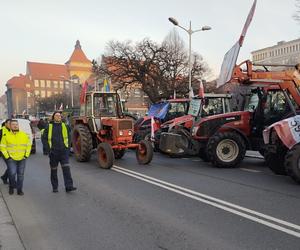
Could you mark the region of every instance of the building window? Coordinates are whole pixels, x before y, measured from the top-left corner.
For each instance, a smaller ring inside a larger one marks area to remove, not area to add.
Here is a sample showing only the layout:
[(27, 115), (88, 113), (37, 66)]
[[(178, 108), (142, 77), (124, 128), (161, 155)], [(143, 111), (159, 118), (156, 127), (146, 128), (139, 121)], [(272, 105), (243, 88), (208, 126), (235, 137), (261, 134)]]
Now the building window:
[(26, 83), (26, 88), (30, 88), (32, 86), (28, 83)]
[(47, 80), (46, 83), (47, 88), (51, 88), (51, 81), (49, 80)]
[(51, 93), (52, 95), (51, 91), (47, 91), (47, 97), (51, 97)]
[(300, 50), (299, 49), (299, 45), (297, 43), (296, 45), (296, 51)]
[(39, 80), (34, 80), (34, 83), (35, 87), (39, 87)]
[(55, 91), (54, 94), (57, 95), (58, 95), (58, 91)]
[(53, 86), (54, 88), (58, 88), (58, 82), (57, 81), (53, 81)]
[(34, 92), (35, 96), (40, 96), (40, 94), (39, 90), (35, 90)]
[(31, 92), (27, 92), (27, 97), (30, 97), (31, 96)]
[(44, 98), (46, 97), (46, 93), (45, 90), (42, 90), (41, 93), (41, 97)]
[(63, 89), (64, 87), (64, 82), (62, 81), (60, 81), (60, 89)]
[(66, 81), (65, 84), (65, 88), (68, 89), (69, 89), (69, 82)]
[(45, 88), (45, 81), (44, 80), (40, 80), (40, 84), (42, 88)]

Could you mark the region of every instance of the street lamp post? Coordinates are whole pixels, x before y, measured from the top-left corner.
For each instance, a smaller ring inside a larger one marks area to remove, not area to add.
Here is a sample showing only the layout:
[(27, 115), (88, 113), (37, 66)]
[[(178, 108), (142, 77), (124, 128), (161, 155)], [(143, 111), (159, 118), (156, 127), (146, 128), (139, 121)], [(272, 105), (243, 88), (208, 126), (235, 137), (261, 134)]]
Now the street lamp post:
[(200, 29), (194, 30), (192, 30), (191, 25), (191, 20), (189, 24), (189, 29), (187, 29), (181, 26), (175, 18), (171, 17), (169, 17), (168, 20), (174, 25), (179, 27), (188, 33), (189, 37), (189, 53), (188, 57), (189, 63), (189, 98), (191, 98), (193, 97), (192, 80), (192, 76), (191, 74), (192, 70), (191, 53), (191, 38), (192, 34), (201, 31), (206, 31), (211, 29), (211, 27), (209, 26), (204, 26)]

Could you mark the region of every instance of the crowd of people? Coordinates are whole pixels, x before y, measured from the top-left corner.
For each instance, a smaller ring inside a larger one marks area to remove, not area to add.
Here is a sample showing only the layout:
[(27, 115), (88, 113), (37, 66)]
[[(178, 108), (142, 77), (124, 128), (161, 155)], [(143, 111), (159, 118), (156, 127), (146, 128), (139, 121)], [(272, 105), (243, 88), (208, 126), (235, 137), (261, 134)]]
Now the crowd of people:
[[(10, 195), (14, 195), (15, 188), (18, 195), (24, 195), (23, 186), (25, 168), (27, 159), (30, 155), (32, 142), (27, 134), (19, 129), (18, 119), (7, 119), (2, 125), (0, 129), (0, 152), (6, 167), (6, 169), (1, 177), (4, 184), (8, 184), (8, 191)], [(51, 121), (41, 119), (37, 125), (40, 130), (43, 147), (43, 154), (49, 156), (50, 168), (50, 179), (52, 186), (52, 191), (57, 194), (58, 190), (58, 181), (57, 172), (59, 164), (61, 164), (66, 192), (71, 192), (77, 189), (73, 184), (69, 161), (69, 154), (71, 145), (70, 134), (70, 128), (66, 123), (62, 121), (62, 115), (59, 111), (53, 113)]]

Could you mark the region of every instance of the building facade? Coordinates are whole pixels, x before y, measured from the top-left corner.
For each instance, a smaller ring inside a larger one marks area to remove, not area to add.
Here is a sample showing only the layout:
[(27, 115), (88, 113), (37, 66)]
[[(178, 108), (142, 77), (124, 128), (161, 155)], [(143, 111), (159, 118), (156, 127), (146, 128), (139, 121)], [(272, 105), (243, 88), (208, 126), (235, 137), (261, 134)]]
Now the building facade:
[[(64, 94), (68, 97), (64, 104), (69, 106), (74, 106), (79, 105), (79, 101), (80, 85), (90, 77), (92, 73), (92, 63), (83, 52), (79, 41), (77, 41), (73, 52), (69, 60), (64, 64), (54, 64), (35, 62), (27, 62), (26, 69), (26, 75), (15, 76), (8, 80), (6, 85), (7, 89), (6, 93), (7, 99), (8, 116), (23, 113), (34, 114), (40, 111), (39, 107), (37, 104), (37, 99), (50, 97), (54, 95), (59, 95)], [(53, 109), (58, 108), (62, 104), (57, 102), (57, 107), (53, 107)]]
[[(300, 39), (295, 39), (297, 40), (287, 41), (289, 42), (281, 41), (276, 44), (276, 45), (264, 48), (251, 52), (252, 56), (252, 59), (253, 63), (262, 64), (293, 65), (291, 66), (295, 65), (300, 62)], [(273, 67), (272, 70), (282, 70), (282, 67)]]

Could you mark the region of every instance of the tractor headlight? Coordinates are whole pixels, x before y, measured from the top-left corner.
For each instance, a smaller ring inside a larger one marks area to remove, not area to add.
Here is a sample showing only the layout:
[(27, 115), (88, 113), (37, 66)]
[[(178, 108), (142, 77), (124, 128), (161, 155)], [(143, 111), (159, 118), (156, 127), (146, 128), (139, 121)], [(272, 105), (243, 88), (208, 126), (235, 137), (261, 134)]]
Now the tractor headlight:
[(122, 136), (123, 136), (123, 131), (119, 131), (119, 135)]
[(129, 137), (130, 136), (133, 134), (131, 130), (129, 130), (128, 133)]

